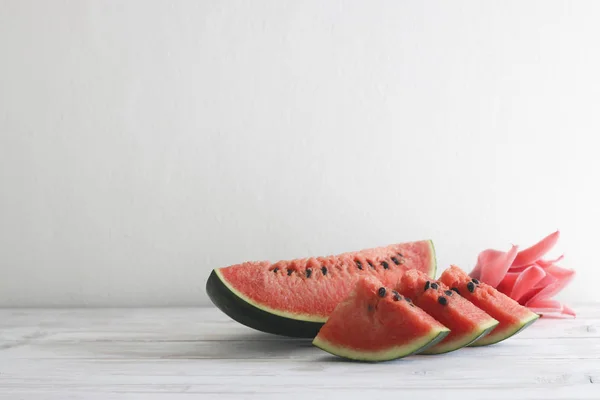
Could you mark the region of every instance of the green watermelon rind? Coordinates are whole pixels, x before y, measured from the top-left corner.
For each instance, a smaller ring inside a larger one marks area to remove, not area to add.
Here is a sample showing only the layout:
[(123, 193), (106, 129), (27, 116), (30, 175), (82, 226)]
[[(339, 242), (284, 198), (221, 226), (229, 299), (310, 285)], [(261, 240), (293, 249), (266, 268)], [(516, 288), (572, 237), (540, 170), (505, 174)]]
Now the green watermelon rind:
[[(287, 336), (305, 338), (314, 338), (322, 326), (327, 320), (329, 316), (293, 313), (273, 308), (257, 302), (235, 289), (221, 273), (219, 269), (213, 269), (206, 284), (206, 290), (212, 302), (222, 311), (237, 322), (254, 329), (269, 333)], [(433, 240), (424, 240), (429, 243), (430, 265), (428, 269), (428, 276), (434, 278), (437, 271), (437, 260)]]
[[(493, 317), (498, 314), (498, 319), (505, 320), (502, 316), (506, 309), (513, 309), (512, 315), (519, 315), (517, 320), (513, 322), (501, 324), (488, 335), (469, 345), (473, 347), (492, 345), (498, 343), (511, 337), (522, 331), (534, 323), (540, 316), (527, 308), (519, 304), (505, 294), (492, 287), (481, 282), (485, 290), (489, 291), (489, 294), (478, 298), (477, 291), (472, 294), (466, 293), (465, 298), (484, 311)], [(465, 285), (472, 280), (466, 273), (456, 266), (453, 265), (441, 275), (443, 279), (447, 272), (450, 273), (446, 280), (441, 280), (447, 284), (456, 286)], [(458, 271), (452, 272), (453, 268)]]
[(495, 344), (511, 337), (522, 331), (538, 320), (540, 316), (538, 314), (531, 312), (531, 315), (526, 318), (519, 319), (519, 323), (511, 325), (505, 329), (498, 332), (494, 331), (482, 339), (478, 340), (468, 346), (474, 347), (485, 346)]
[(265, 310), (265, 307), (259, 306), (231, 287), (227, 282), (220, 274), (218, 269), (214, 269), (210, 275), (206, 285), (206, 290), (213, 303), (223, 312), (234, 320), (246, 326), (263, 332), (291, 337), (306, 338), (314, 338), (325, 322), (319, 322), (299, 320), (296, 316), (290, 317), (281, 316), (270, 311)]
[(499, 321), (491, 318), (477, 325), (477, 328), (473, 329), (471, 336), (464, 336), (459, 339), (452, 341), (443, 343), (443, 345), (433, 346), (429, 349), (421, 353), (425, 355), (435, 355), (447, 353), (457, 350), (464, 347), (469, 346), (488, 335), (499, 325)]
[(418, 354), (441, 341), (450, 333), (449, 329), (441, 329), (433, 328), (429, 334), (401, 346), (394, 346), (384, 350), (376, 351), (371, 351), (352, 349), (345, 346), (340, 346), (323, 339), (318, 336), (312, 342), (315, 346), (333, 355), (357, 361), (374, 362), (389, 361), (409, 356), (414, 354)]
[(224, 285), (234, 294), (244, 301), (264, 311), (281, 317), (288, 318), (301, 321), (321, 323), (322, 324), (326, 322), (327, 318), (326, 316), (312, 315), (296, 313), (290, 313), (280, 310), (272, 308), (266, 305), (257, 303), (237, 290), (224, 278), (219, 269), (214, 270), (216, 274)]

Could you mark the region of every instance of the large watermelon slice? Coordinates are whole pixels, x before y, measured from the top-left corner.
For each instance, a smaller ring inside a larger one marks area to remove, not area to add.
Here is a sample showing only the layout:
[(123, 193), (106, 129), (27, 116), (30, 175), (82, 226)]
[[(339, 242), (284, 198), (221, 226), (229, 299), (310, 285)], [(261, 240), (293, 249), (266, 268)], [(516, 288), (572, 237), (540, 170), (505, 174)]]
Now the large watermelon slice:
[(332, 354), (351, 359), (367, 361), (383, 361), (400, 358), (412, 354), (418, 353), (448, 336), (449, 330), (422, 310), (396, 292), (383, 286), (373, 278), (360, 278), (349, 297), (339, 303), (314, 340), (314, 345)]
[(433, 280), (428, 276), (417, 270), (406, 271), (397, 287), (398, 292), (409, 297), (422, 309), (451, 330), (450, 334), (439, 343), (429, 348), (424, 354), (438, 354), (453, 351), (468, 345), (488, 334), (497, 326), (499, 322), (442, 283)]
[(244, 263), (214, 270), (209, 277), (206, 287), (209, 296), (214, 304), (233, 319), (247, 326), (261, 331), (289, 336), (314, 338), (320, 328), (334, 309), (336, 305), (346, 297), (361, 276), (374, 276), (386, 286), (394, 286), (407, 269), (416, 269), (433, 278), (436, 271), (436, 260), (432, 241), (426, 240), (393, 245), (342, 254), (336, 256), (316, 257), (271, 263), (267, 261)]
[(499, 321), (499, 325), (488, 335), (471, 344), (475, 346), (487, 345), (499, 342), (512, 336), (529, 326), (539, 318), (539, 315), (531, 311), (514, 300), (485, 283), (473, 279), (457, 266), (452, 266), (441, 275), (440, 280), (447, 285), (459, 291), (461, 295)]

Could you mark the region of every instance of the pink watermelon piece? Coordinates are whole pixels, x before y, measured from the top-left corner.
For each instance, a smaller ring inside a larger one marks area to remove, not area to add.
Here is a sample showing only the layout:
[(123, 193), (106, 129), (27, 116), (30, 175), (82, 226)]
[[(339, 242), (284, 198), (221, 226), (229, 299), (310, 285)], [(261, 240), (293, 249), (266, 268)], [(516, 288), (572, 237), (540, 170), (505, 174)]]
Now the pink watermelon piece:
[(207, 284), (207, 291), (213, 303), (228, 315), (237, 321), (250, 327), (267, 332), (291, 336), (314, 337), (319, 329), (333, 311), (338, 303), (347, 297), (360, 277), (374, 277), (384, 285), (392, 287), (400, 280), (405, 271), (415, 269), (423, 272), (429, 276), (434, 276), (436, 269), (435, 252), (431, 241), (425, 240), (381, 247), (323, 257), (313, 257), (272, 263), (267, 261), (247, 262), (213, 270)]
[(334, 355), (355, 360), (370, 361), (385, 361), (399, 358), (420, 352), (437, 343), (449, 334), (449, 329), (444, 326), (411, 302), (390, 288), (384, 286), (373, 277), (361, 277), (348, 296), (337, 305), (313, 341), (314, 345)]
[(530, 310), (509, 297), (483, 282), (473, 279), (457, 266), (452, 266), (442, 273), (440, 280), (447, 285), (459, 291), (460, 295), (464, 297), (499, 322), (498, 326), (494, 329), (486, 336), (476, 341), (472, 346), (479, 346), (497, 343), (510, 337), (521, 331), (530, 325), (540, 317)]
[(396, 289), (403, 295), (411, 298), (414, 303), (451, 330), (450, 334), (442, 341), (423, 352), (425, 354), (439, 354), (453, 351), (468, 345), (486, 336), (498, 325), (498, 321), (451, 289), (442, 282), (433, 280), (425, 274), (416, 270), (412, 270), (405, 273)]

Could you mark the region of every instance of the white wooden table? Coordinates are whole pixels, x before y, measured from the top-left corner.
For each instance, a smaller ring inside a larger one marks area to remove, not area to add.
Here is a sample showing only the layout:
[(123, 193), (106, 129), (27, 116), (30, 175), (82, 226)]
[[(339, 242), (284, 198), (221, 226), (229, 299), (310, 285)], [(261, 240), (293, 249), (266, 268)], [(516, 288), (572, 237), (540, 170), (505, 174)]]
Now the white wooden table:
[(600, 399), (600, 304), (580, 304), (575, 307), (579, 314), (576, 320), (541, 320), (524, 332), (501, 344), (484, 348), (469, 348), (441, 356), (414, 356), (401, 360), (377, 364), (347, 362), (329, 355), (311, 346), (310, 341), (283, 338), (257, 332), (236, 323), (215, 308), (176, 309), (64, 309), (56, 310), (0, 309), (0, 399), (212, 399), (311, 399), (352, 398), (385, 399), (468, 398), (492, 400), (521, 399)]

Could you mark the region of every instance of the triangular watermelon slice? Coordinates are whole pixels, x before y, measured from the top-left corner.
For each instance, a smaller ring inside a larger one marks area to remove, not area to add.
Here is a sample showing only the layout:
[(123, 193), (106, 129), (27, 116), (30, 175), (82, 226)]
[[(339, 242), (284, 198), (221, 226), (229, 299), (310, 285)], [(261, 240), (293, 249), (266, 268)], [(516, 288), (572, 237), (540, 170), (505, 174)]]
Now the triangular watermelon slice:
[(348, 297), (339, 303), (314, 340), (314, 345), (332, 354), (346, 358), (365, 361), (385, 361), (399, 358), (420, 352), (437, 343), (449, 334), (449, 330), (410, 301), (389, 288), (385, 287), (376, 279), (366, 277), (360, 279)]
[(477, 307), (442, 283), (434, 280), (417, 270), (406, 271), (397, 288), (398, 292), (409, 297), (420, 307), (434, 318), (452, 331), (444, 340), (428, 349), (424, 354), (439, 354), (453, 351), (468, 345), (487, 335), (498, 325), (498, 321)]
[(428, 240), (414, 242), (404, 243), (325, 257), (316, 257), (271, 263), (266, 261), (256, 262), (248, 262), (214, 270), (207, 281), (206, 289), (213, 303), (233, 319), (252, 328), (266, 332), (289, 336), (314, 338), (320, 328), (339, 302), (347, 296), (360, 277), (375, 277), (387, 286), (394, 286), (406, 270), (415, 269), (422, 271), (429, 276), (435, 276), (436, 260), (432, 242)]
[[(452, 266), (442, 273), (440, 280), (447, 285), (456, 289), (461, 295), (499, 321), (499, 325), (488, 335), (484, 337), (471, 345), (476, 346), (482, 346), (496, 343), (506, 339), (514, 335), (529, 326), (539, 318), (539, 315), (531, 311), (514, 300), (495, 289), (491, 286), (476, 279), (472, 279), (469, 275), (457, 266)], [(513, 290), (518, 290), (518, 283), (516, 283)]]

